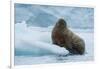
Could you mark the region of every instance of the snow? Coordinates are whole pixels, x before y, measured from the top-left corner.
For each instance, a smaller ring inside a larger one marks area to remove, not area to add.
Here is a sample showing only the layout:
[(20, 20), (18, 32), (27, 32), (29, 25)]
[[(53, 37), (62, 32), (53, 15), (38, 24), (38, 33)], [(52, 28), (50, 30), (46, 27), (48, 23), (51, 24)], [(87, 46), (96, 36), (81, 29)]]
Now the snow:
[(25, 22), (24, 20), (22, 23), (19, 23), (15, 24), (15, 65), (27, 65), (38, 64), (53, 63), (62, 63), (69, 62), (82, 61), (86, 61), (93, 60), (94, 54), (93, 56), (94, 51), (93, 44), (94, 46), (93, 30), (74, 29), (70, 29), (81, 37), (85, 40), (86, 47), (86, 51), (84, 55), (71, 55), (65, 56), (69, 53), (65, 48), (57, 46), (52, 44), (51, 35), (52, 27), (46, 27), (48, 28), (40, 27), (27, 27), (26, 23)]
[(39, 55), (54, 54), (65, 55), (69, 52), (64, 48), (62, 46), (62, 48), (58, 46), (52, 44), (51, 37), (51, 36), (50, 32), (46, 31), (45, 30), (48, 30), (46, 29), (44, 30), (44, 28), (42, 32), (42, 28), (38, 27), (37, 28), (35, 27), (32, 28), (28, 27), (27, 29), (26, 23), (22, 22), (24, 23), (19, 23), (15, 25), (15, 32), (16, 30), (15, 35), (15, 51), (16, 55), (24, 55), (28, 53), (28, 55), (34, 56)]

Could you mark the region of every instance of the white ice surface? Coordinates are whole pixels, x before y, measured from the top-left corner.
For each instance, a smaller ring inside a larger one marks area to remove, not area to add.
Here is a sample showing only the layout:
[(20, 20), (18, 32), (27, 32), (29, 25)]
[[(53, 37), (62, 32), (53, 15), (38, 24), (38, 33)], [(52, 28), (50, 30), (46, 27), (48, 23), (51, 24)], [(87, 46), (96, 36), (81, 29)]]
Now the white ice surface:
[(59, 47), (55, 45), (52, 44), (51, 37), (51, 32), (52, 28), (50, 27), (46, 28), (36, 27), (27, 27), (25, 23), (23, 22), (24, 23), (19, 23), (15, 24), (15, 53), (16, 51), (15, 58), (15, 65), (22, 65), (37, 64), (52, 63), (60, 63), (67, 62), (72, 61), (70, 62), (79, 61), (84, 61), (93, 60), (94, 46), (94, 38), (93, 31), (89, 32), (89, 29), (87, 32), (87, 30), (75, 29), (73, 31), (85, 40), (86, 47), (86, 51), (84, 55), (74, 55), (66, 56), (64, 55), (68, 54), (68, 52), (65, 48)]

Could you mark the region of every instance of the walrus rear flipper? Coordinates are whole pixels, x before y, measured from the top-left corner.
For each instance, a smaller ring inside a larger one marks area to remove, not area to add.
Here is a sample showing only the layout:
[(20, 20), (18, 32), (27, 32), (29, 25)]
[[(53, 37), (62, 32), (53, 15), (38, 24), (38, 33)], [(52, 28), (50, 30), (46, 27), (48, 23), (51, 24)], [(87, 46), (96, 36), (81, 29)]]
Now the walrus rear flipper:
[(72, 52), (74, 54), (80, 54), (80, 55), (84, 54), (84, 50), (83, 47), (77, 46), (73, 46), (72, 49), (73, 49)]

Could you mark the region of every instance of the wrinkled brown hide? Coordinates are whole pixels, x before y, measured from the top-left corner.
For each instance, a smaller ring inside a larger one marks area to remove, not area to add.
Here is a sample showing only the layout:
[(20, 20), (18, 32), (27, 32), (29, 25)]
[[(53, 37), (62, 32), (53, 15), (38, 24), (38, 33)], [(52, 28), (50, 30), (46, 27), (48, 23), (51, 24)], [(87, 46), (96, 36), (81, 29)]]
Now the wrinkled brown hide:
[(64, 19), (59, 19), (52, 31), (52, 38), (53, 44), (55, 44), (61, 47), (65, 47), (71, 54), (82, 54), (80, 55), (84, 54), (85, 50), (85, 44), (82, 38), (81, 38), (75, 34), (70, 30), (68, 28)]

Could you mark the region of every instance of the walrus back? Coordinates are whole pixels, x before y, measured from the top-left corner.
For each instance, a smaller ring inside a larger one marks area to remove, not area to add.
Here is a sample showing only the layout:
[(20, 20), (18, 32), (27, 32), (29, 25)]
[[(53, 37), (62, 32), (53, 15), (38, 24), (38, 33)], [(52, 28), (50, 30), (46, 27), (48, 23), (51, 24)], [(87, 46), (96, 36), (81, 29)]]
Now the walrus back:
[[(75, 34), (71, 31), (69, 32), (71, 32), (70, 36), (71, 35), (70, 39), (73, 41), (71, 41), (72, 47), (72, 49), (76, 51), (76, 54), (84, 54), (85, 50), (85, 44), (84, 40), (77, 35)], [(74, 51), (73, 52), (74, 54)]]

